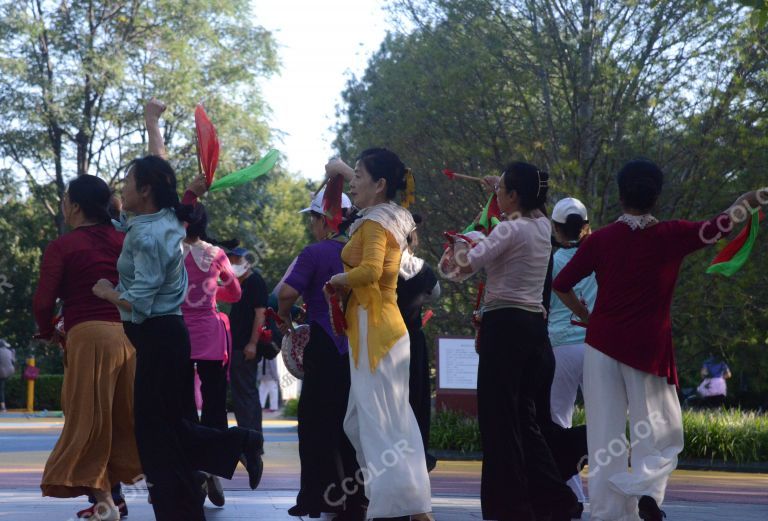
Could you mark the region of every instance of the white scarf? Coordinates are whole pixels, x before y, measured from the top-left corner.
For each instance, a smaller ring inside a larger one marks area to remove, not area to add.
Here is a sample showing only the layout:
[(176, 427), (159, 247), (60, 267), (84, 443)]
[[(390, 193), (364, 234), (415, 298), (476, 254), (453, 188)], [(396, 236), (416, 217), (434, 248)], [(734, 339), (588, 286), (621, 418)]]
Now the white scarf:
[(218, 252), (219, 248), (211, 244), (201, 240), (199, 240), (194, 243), (188, 243), (182, 240), (183, 255), (185, 259), (187, 255), (191, 253), (194, 261), (198, 268), (203, 272), (207, 273)]
[(423, 268), (425, 262), (423, 259), (416, 257), (407, 247), (402, 254), (399, 275), (405, 280), (409, 280), (416, 276)]
[(383, 203), (361, 210), (359, 214), (361, 217), (352, 224), (350, 228), (350, 236), (362, 225), (365, 220), (372, 220), (378, 223), (396, 239), (402, 252), (407, 248), (407, 238), (416, 227), (416, 225), (410, 212), (391, 201)]
[(660, 222), (656, 218), (649, 214), (639, 215), (634, 215), (624, 214), (618, 218), (616, 222), (620, 222), (626, 224), (634, 231), (647, 228)]

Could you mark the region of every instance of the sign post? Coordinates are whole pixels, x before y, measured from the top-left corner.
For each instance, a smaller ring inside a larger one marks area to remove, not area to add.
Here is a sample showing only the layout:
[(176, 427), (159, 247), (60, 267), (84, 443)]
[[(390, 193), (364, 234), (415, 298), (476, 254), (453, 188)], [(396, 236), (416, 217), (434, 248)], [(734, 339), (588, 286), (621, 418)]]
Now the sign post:
[(479, 357), (475, 350), (475, 339), (471, 337), (442, 337), (437, 339), (437, 353), (436, 357), (437, 373), (436, 406), (437, 411), (448, 409), (448, 410), (460, 411), (472, 416), (477, 416), (477, 373), (479, 361)]

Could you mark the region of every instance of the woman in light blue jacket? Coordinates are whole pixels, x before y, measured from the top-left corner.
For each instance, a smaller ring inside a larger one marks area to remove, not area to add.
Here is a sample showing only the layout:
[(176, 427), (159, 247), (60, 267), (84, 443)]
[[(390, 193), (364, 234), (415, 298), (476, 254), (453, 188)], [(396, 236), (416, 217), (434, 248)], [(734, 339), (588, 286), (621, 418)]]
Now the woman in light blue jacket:
[[(205, 479), (203, 472), (231, 479), (238, 462), (242, 458), (248, 471), (250, 488), (257, 488), (262, 472), (263, 437), (261, 432), (235, 427), (224, 431), (199, 425), (194, 400), (194, 384), (189, 336), (181, 310), (187, 291), (187, 277), (181, 244), (186, 235), (185, 222), (190, 222), (196, 199), (206, 192), (205, 180), (200, 177), (193, 182), (181, 205), (177, 192), (175, 171), (164, 158), (165, 152), (158, 124), (159, 115), (165, 107), (155, 100), (148, 105), (147, 126), (150, 138), (150, 155), (135, 160), (129, 165), (122, 192), (123, 208), (133, 216), (115, 225), (127, 233), (117, 263), (119, 282), (116, 288), (104, 278), (93, 287), (94, 294), (118, 306), (126, 334), (137, 352), (134, 410), (137, 447), (157, 521), (204, 521), (202, 484)], [(111, 516), (103, 521), (117, 521)]]
[[(552, 421), (564, 428), (571, 428), (577, 392), (583, 381), (583, 374), (586, 328), (572, 323), (572, 313), (553, 292), (551, 298), (551, 303), (548, 324), (549, 335), (555, 357), (555, 373), (551, 391), (551, 409)], [(553, 232), (560, 248), (553, 254), (553, 280), (574, 255), (581, 242), (589, 235), (590, 231), (586, 207), (576, 198), (566, 198), (557, 202), (552, 212)], [(597, 286), (594, 273), (580, 282), (574, 289), (576, 293), (586, 304), (589, 309), (593, 308), (597, 293)], [(575, 474), (568, 483), (582, 504), (586, 501), (580, 477)]]

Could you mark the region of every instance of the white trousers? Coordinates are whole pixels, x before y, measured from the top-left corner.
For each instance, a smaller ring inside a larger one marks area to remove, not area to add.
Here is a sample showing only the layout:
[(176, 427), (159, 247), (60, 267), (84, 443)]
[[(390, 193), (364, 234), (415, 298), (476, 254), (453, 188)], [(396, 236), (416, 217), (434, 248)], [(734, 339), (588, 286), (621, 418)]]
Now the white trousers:
[[(589, 453), (589, 482), (591, 521), (639, 521), (637, 504), (640, 496), (647, 495), (653, 497), (660, 506), (663, 501), (668, 478), (677, 465), (677, 458), (684, 445), (681, 409), (674, 386), (667, 383), (666, 379), (631, 368), (587, 345), (584, 366), (584, 394), (588, 429), (587, 434)], [(630, 439), (626, 440), (627, 410), (629, 414)], [(631, 472), (628, 468), (628, 452), (631, 452)]]
[[(568, 428), (572, 427), (572, 420), (578, 389), (583, 384), (584, 354), (586, 345), (580, 344), (558, 346), (553, 348), (556, 363), (555, 368), (555, 373), (551, 389), (551, 414), (553, 422), (563, 427)], [(585, 503), (586, 499), (580, 475), (576, 473), (567, 483), (574, 492), (580, 502)]]
[(370, 501), (367, 513), (368, 518), (407, 516), (431, 511), (431, 488), (426, 466), (424, 448), (418, 424), (409, 402), (409, 380), (410, 350), (408, 333), (402, 337), (380, 361), (374, 373), (370, 372), (367, 341), (368, 321), (367, 312), (360, 306), (358, 310), (360, 346), (358, 368), (354, 363), (354, 359), (350, 355), (351, 375), (351, 385), (347, 411), (344, 423), (344, 429), (355, 450), (360, 467), (366, 496)]
[(270, 409), (278, 409), (278, 390), (277, 381), (271, 378), (261, 378), (259, 385), (259, 395), (262, 409), (266, 406), (267, 400), (267, 396), (269, 396), (269, 405)]

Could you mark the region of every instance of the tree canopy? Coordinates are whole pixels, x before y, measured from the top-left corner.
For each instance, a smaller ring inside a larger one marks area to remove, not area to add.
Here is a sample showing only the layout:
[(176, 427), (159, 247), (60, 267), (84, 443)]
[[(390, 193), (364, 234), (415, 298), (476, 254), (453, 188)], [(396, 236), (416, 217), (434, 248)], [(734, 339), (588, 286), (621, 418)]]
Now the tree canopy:
[[(398, 0), (391, 5), (392, 14), (413, 30), (390, 33), (362, 76), (352, 78), (344, 92), (336, 143), (341, 154), (350, 160), (367, 146), (386, 146), (397, 152), (417, 175), (417, 211), (427, 218), (421, 234), (424, 253), (434, 264), (442, 251), (442, 231), (461, 229), (474, 218), (488, 195), (476, 184), (449, 180), (440, 173), (443, 168), (474, 175), (498, 175), (510, 160), (528, 160), (551, 173), (550, 205), (563, 196), (579, 197), (587, 205), (594, 228), (616, 219), (620, 211), (614, 175), (626, 160), (644, 155), (660, 164), (666, 174), (663, 198), (656, 212), (662, 218), (701, 219), (725, 209), (739, 194), (766, 184), (762, 166), (766, 164), (766, 32), (750, 22), (750, 12), (731, 2), (686, 0), (616, 2), (608, 0)], [(765, 348), (765, 299), (758, 298), (765, 283), (757, 259), (735, 278), (727, 280), (703, 274), (715, 250), (693, 256), (682, 271), (673, 314), (679, 363), (689, 386), (698, 378), (699, 364), (710, 350), (723, 354), (744, 371), (741, 382), (752, 390), (765, 389), (756, 377), (768, 364)], [(437, 307), (434, 334), (456, 334), (456, 323), (470, 333), (467, 289), (466, 285), (446, 284), (445, 300)], [(754, 257), (764, 256), (768, 248), (762, 243)]]

